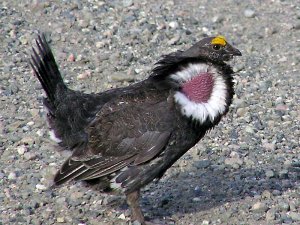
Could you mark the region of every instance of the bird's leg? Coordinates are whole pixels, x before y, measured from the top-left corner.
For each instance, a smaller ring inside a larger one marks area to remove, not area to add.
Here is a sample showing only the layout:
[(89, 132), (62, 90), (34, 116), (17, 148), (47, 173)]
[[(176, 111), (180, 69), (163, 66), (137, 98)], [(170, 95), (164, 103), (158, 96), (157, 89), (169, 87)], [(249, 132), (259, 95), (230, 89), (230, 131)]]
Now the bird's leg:
[(139, 200), (140, 194), (139, 190), (137, 191), (132, 192), (128, 194), (127, 195), (127, 202), (131, 209), (131, 217), (132, 221), (138, 220), (136, 221), (138, 221), (143, 225), (147, 224), (145, 222), (144, 216), (140, 207)]

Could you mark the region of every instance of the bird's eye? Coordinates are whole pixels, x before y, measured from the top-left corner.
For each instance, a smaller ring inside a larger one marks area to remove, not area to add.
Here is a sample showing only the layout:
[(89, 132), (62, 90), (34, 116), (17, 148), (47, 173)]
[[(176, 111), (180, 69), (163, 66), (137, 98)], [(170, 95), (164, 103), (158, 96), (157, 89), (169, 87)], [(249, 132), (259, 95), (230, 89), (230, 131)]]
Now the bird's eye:
[(212, 46), (214, 50), (215, 50), (217, 51), (221, 49), (221, 45), (218, 45), (216, 44)]

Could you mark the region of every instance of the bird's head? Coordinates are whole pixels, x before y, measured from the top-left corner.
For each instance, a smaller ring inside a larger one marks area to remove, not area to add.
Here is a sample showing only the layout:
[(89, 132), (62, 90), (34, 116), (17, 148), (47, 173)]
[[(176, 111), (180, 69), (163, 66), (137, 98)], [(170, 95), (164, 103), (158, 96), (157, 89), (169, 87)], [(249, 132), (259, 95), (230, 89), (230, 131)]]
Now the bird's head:
[(208, 37), (203, 39), (195, 44), (190, 48), (185, 51), (181, 52), (183, 57), (196, 58), (201, 58), (205, 57), (211, 60), (216, 61), (228, 61), (234, 57), (232, 56), (240, 56), (242, 55), (240, 51), (229, 44), (226, 40), (224, 36), (218, 36), (214, 37)]

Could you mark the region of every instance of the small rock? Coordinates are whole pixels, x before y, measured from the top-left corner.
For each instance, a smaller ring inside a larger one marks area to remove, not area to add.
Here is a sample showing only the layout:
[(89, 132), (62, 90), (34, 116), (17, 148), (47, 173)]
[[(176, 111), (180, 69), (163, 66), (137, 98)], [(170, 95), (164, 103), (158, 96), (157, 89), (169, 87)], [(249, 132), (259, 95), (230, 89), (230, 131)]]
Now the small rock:
[(123, 0), (123, 5), (124, 7), (128, 7), (133, 5), (133, 1), (131, 0)]
[(209, 225), (210, 221), (206, 220), (203, 220), (202, 223), (202, 225)]
[(247, 18), (253, 18), (255, 15), (255, 11), (251, 9), (245, 9), (244, 12), (244, 16)]
[(294, 221), (300, 221), (300, 213), (294, 212), (290, 212), (289, 215), (290, 218)]
[(266, 190), (264, 192), (263, 190), (262, 197), (262, 198), (266, 199), (270, 199), (272, 195), (270, 192), (271, 191)]
[(24, 145), (19, 146), (17, 147), (17, 151), (19, 155), (23, 155), (27, 150), (26, 146)]
[(286, 169), (282, 169), (284, 170), (279, 171), (279, 177), (283, 179), (288, 179), (289, 177), (289, 173), (288, 175), (289, 171)]
[(58, 217), (57, 220), (58, 223), (64, 223), (65, 221), (64, 217)]
[(279, 111), (287, 111), (288, 110), (288, 106), (286, 105), (281, 104), (277, 105), (275, 109)]
[(245, 131), (246, 132), (250, 134), (253, 134), (254, 133), (254, 129), (250, 126), (246, 126)]
[(261, 213), (265, 212), (268, 208), (266, 204), (261, 202), (259, 202), (255, 203), (252, 207), (251, 210), (256, 213)]
[(131, 224), (134, 225), (140, 225), (142, 224), (138, 221), (136, 220)]
[(80, 20), (78, 21), (78, 25), (82, 28), (87, 28), (89, 25), (89, 21), (84, 19), (85, 20)]
[(74, 62), (75, 60), (75, 55), (74, 54), (70, 54), (67, 59), (68, 62)]
[(197, 169), (204, 169), (210, 166), (211, 163), (210, 160), (200, 160), (202, 161), (195, 162), (194, 165)]
[(196, 197), (191, 200), (194, 202), (198, 202), (202, 200), (198, 197)]
[(169, 44), (167, 45), (174, 45), (175, 44), (180, 40), (181, 36), (179, 35), (175, 35), (174, 37), (170, 39), (167, 43)]
[(173, 21), (169, 23), (169, 27), (173, 29), (175, 29), (179, 27), (179, 25), (177, 21)]
[(71, 194), (70, 198), (74, 200), (79, 199), (83, 197), (84, 194), (85, 193), (76, 191)]
[(289, 211), (290, 207), (288, 203), (284, 202), (279, 202), (278, 207), (279, 205), (279, 208), (283, 211)]
[(45, 185), (41, 184), (36, 184), (36, 189), (41, 190), (46, 190), (47, 188)]
[(272, 151), (276, 149), (276, 145), (274, 143), (270, 143), (266, 142), (262, 144), (265, 149), (269, 151)]
[(217, 15), (213, 17), (212, 20), (213, 23), (221, 23), (224, 19), (225, 18), (219, 15)]
[(78, 75), (77, 78), (79, 80), (85, 79), (89, 77), (91, 77), (91, 72), (92, 71), (88, 70), (84, 72), (83, 73)]
[(136, 79), (133, 78), (135, 77), (129, 74), (125, 74), (121, 73), (119, 74), (115, 74), (111, 75), (111, 79), (114, 81), (121, 82), (132, 82)]
[(28, 44), (28, 40), (27, 37), (23, 36), (22, 35), (19, 39), (22, 45), (27, 45)]
[[(96, 42), (95, 46), (96, 44), (96, 48), (103, 48), (104, 47), (106, 43), (102, 41), (97, 41), (99, 42)], [(108, 57), (109, 59), (109, 56)]]
[(35, 159), (37, 155), (34, 153), (30, 152), (26, 152), (24, 155), (24, 157), (26, 160), (30, 160)]
[(242, 117), (249, 111), (245, 108), (238, 108), (236, 113), (238, 117)]
[(267, 211), (266, 215), (266, 219), (267, 221), (271, 221), (275, 220), (275, 210), (273, 209), (271, 209)]
[(281, 191), (280, 190), (276, 190), (276, 189), (272, 191), (272, 193), (274, 196), (278, 196), (281, 195)]
[(265, 173), (265, 174), (267, 178), (271, 178), (275, 177), (275, 173), (271, 170), (267, 170)]
[(286, 56), (281, 57), (278, 61), (279, 62), (287, 62), (287, 60), (288, 60)]
[(240, 167), (240, 165), (244, 164), (243, 163), (243, 160), (239, 158), (226, 158), (224, 161), (225, 165), (228, 165), (236, 169)]
[(118, 218), (124, 220), (127, 218), (125, 216), (123, 212)]
[(32, 126), (34, 125), (34, 121), (31, 121), (29, 122), (25, 125)]
[(8, 179), (10, 180), (14, 180), (18, 177), (17, 176), (15, 172), (10, 172), (8, 176)]
[(39, 137), (43, 137), (44, 133), (45, 133), (44, 130), (40, 129), (36, 131), (36, 133)]
[(29, 136), (22, 138), (22, 141), (21, 139), (20, 143), (29, 145), (33, 145), (34, 141), (35, 142), (33, 138)]

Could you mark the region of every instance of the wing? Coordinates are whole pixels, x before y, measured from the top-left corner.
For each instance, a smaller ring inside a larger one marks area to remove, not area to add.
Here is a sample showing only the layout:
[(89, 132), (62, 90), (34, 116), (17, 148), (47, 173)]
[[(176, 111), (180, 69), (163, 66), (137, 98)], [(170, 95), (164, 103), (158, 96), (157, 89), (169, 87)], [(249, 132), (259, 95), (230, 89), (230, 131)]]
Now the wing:
[(75, 151), (71, 157), (65, 162), (60, 170), (57, 174), (54, 180), (56, 184), (60, 184), (72, 179), (79, 180), (88, 180), (103, 177), (118, 171), (127, 166), (133, 167), (144, 163), (156, 157), (163, 151), (169, 140), (172, 130), (172, 114), (167, 112), (168, 106), (168, 102), (159, 100), (148, 100), (145, 102), (137, 103), (137, 99), (131, 100), (123, 99), (117, 102), (106, 104), (97, 115), (93, 122), (85, 129), (88, 135), (88, 142), (86, 148), (79, 151)]

